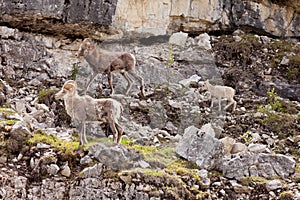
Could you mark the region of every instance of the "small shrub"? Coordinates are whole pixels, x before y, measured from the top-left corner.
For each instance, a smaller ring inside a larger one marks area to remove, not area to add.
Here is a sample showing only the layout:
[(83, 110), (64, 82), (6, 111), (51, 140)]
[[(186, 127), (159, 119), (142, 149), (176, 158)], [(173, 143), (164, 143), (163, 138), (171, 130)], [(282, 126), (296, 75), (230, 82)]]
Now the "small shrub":
[(70, 78), (70, 79), (75, 80), (76, 80), (77, 75), (79, 72), (79, 68), (77, 64), (75, 62), (72, 67)]
[(285, 135), (289, 134), (293, 135), (297, 133), (297, 129), (298, 129), (296, 121), (297, 119), (297, 115), (293, 115), (286, 113), (283, 111), (287, 110), (288, 106), (283, 106), (283, 105), (279, 99), (277, 94), (274, 89), (274, 88), (268, 90), (267, 95), (268, 93), (268, 101), (267, 105), (261, 106), (258, 107), (258, 111), (266, 115), (265, 116), (262, 120), (262, 123), (269, 129), (278, 134), (279, 137), (283, 139)]
[(54, 100), (54, 96), (59, 90), (57, 89), (47, 89), (45, 90), (41, 90), (38, 95), (38, 102), (41, 103), (46, 104), (44, 105), (50, 106), (51, 104), (55, 99)]

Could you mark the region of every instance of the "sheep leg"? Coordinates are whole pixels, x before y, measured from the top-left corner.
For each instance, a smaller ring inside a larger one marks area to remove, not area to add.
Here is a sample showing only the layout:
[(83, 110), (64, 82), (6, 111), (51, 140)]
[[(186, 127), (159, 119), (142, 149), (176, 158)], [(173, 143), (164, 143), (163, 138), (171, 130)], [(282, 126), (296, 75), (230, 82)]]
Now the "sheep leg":
[(86, 88), (84, 92), (85, 95), (86, 93), (88, 90), (88, 89), (93, 81), (97, 75), (98, 74), (92, 74), (90, 77), (89, 81)]
[(233, 113), (235, 111), (237, 103), (238, 102), (234, 101), (233, 109)]
[(116, 129), (116, 124), (114, 120), (114, 117), (112, 113), (108, 113), (108, 121), (111, 131), (112, 129), (113, 135), (113, 141), (116, 142), (117, 142), (118, 132), (117, 127)]
[(116, 125), (116, 127), (118, 131), (117, 143), (120, 143), (121, 141), (122, 136), (123, 134), (123, 130), (121, 126), (117, 123), (115, 123)]
[(211, 104), (210, 108), (213, 108), (214, 100), (214, 98), (211, 98)]
[(140, 84), (141, 95), (144, 97), (145, 97), (144, 84), (144, 78), (143, 80), (142, 76), (138, 75), (135, 70), (131, 70), (127, 72), (135, 78), (139, 80)]
[(114, 95), (115, 91), (114, 90), (112, 80), (113, 82), (112, 77), (112, 76), (111, 72), (108, 72), (107, 74), (109, 86), (110, 86), (111, 92), (111, 93), (109, 94)]
[(232, 98), (230, 99), (229, 100), (229, 104), (224, 108), (225, 110), (231, 106), (233, 103), (233, 111), (235, 111), (236, 107), (236, 101)]
[(82, 138), (83, 136), (82, 140), (83, 138), (83, 143), (86, 144), (88, 143), (86, 136), (86, 124), (84, 121), (83, 126), (83, 133)]
[(218, 98), (219, 107), (219, 111), (221, 111), (221, 98)]
[(128, 83), (126, 90), (126, 94), (127, 96), (132, 87), (133, 83), (132, 77), (131, 79), (127, 72), (122, 72), (124, 73), (121, 73), (127, 81)]
[(79, 137), (80, 141), (80, 145), (84, 145), (85, 143), (84, 138), (83, 140), (84, 136), (83, 136), (85, 133), (85, 123), (86, 122), (82, 121), (79, 126), (80, 128)]

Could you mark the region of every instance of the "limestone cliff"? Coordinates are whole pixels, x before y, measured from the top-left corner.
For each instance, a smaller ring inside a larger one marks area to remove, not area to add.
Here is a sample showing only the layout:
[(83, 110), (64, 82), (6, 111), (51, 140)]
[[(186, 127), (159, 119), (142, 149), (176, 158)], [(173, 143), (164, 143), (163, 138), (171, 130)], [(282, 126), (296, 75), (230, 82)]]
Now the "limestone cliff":
[(0, 6), (1, 14), (0, 24), (22, 29), (53, 34), (64, 34), (72, 37), (77, 36), (85, 37), (92, 36), (99, 39), (103, 39), (108, 36), (119, 36), (129, 32), (142, 33), (148, 33), (156, 35), (162, 35), (174, 31), (184, 31), (192, 34), (194, 33), (216, 31), (231, 31), (237, 28), (242, 28), (278, 37), (299, 37), (300, 29), (299, 23), (300, 19), (298, 2), (281, 4), (274, 0), (254, 0), (250, 1), (240, 0), (212, 0), (208, 1), (204, 0), (103, 0), (99, 1), (93, 0), (49, 0), (45, 1), (27, 0), (19, 0), (15, 1), (7, 0), (3, 0)]

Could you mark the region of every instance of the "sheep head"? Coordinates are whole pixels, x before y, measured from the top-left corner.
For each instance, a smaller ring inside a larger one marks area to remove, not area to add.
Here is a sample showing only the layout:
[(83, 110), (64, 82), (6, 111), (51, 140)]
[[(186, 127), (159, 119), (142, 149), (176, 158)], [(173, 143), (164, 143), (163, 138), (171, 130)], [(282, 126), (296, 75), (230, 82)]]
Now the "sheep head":
[(90, 51), (94, 50), (95, 46), (93, 42), (90, 38), (85, 38), (87, 39), (84, 39), (79, 48), (77, 55), (79, 58), (79, 56), (83, 56), (85, 57)]
[(68, 95), (74, 95), (76, 93), (77, 87), (77, 83), (73, 80), (69, 80), (65, 82), (62, 88), (59, 92), (55, 94), (55, 98), (56, 100), (63, 99)]
[(199, 88), (199, 92), (207, 91), (208, 89), (209, 84), (210, 84), (208, 80), (204, 81), (200, 81), (198, 82)]

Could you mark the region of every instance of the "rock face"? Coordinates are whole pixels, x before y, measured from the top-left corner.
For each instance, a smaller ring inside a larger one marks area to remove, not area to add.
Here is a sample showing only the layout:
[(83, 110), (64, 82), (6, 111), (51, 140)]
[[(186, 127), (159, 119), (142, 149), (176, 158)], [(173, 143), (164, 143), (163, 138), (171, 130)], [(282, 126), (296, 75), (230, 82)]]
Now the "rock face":
[[(221, 0), (214, 0), (210, 1), (202, 0), (195, 1), (183, 0), (164, 0), (142, 1), (120, 0), (110, 0), (106, 1), (86, 0), (66, 1), (62, 0), (44, 1), (37, 2), (32, 0), (28, 0), (20, 2), (16, 1), (4, 0), (1, 5), (0, 10), (4, 13), (0, 23), (8, 24), (13, 27), (55, 34), (90, 36), (101, 39), (107, 36), (107, 33), (118, 35), (120, 29), (124, 32), (150, 33), (156, 35), (162, 35), (174, 31), (182, 31), (192, 33), (197, 33), (205, 31), (228, 30), (245, 27), (253, 31), (266, 33), (275, 36), (299, 37), (300, 30), (299, 25), (300, 17), (297, 3), (290, 4), (286, 3), (287, 6), (280, 6), (269, 1), (263, 1), (259, 3), (250, 0), (246, 1), (238, 0), (231, 1)], [(34, 25), (31, 23), (34, 18)]]
[(224, 158), (220, 159), (217, 168), (223, 173), (225, 177), (238, 179), (249, 176), (262, 176), (268, 178), (279, 176), (283, 178), (287, 177), (294, 172), (296, 163), (294, 159), (288, 156), (277, 154), (254, 153), (248, 152), (243, 152), (238, 154), (226, 156)]
[[(107, 30), (107, 28), (100, 27), (110, 25), (115, 12), (117, 0), (98, 1), (94, 0), (90, 1), (88, 0), (80, 1), (82, 0), (70, 1), (61, 0), (45, 1), (38, 1), (26, 0), (24, 1), (3, 1), (0, 8), (3, 15), (1, 21), (3, 23), (7, 23), (13, 27), (17, 27), (29, 30), (37, 31), (46, 33), (72, 35), (72, 34), (79, 35), (85, 35), (90, 34), (87, 32), (94, 32), (94, 30), (103, 31)], [(32, 23), (32, 19), (34, 19), (34, 23)]]
[(208, 130), (207, 125), (203, 126), (200, 130), (193, 126), (186, 129), (181, 141), (179, 143), (176, 148), (176, 153), (180, 156), (190, 161), (196, 162), (199, 167), (207, 169), (211, 169), (214, 167), (215, 163), (224, 153), (225, 149), (223, 143), (214, 137), (213, 131), (211, 127)]
[(102, 143), (98, 143), (97, 145), (91, 146), (89, 150), (92, 155), (100, 162), (111, 168), (115, 170), (130, 169), (128, 168), (139, 167), (138, 163), (141, 159), (140, 155), (134, 151), (130, 151), (123, 146), (120, 145), (108, 146)]

